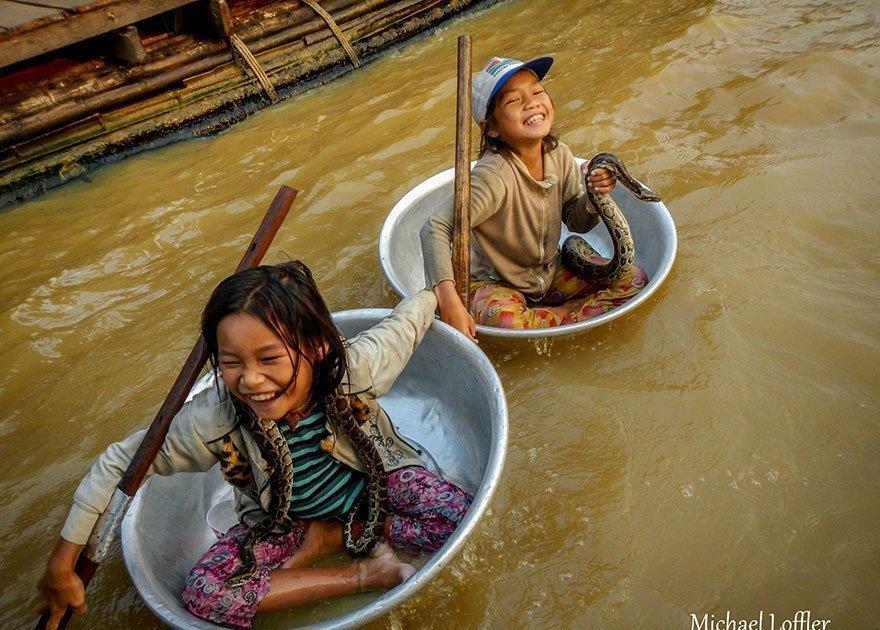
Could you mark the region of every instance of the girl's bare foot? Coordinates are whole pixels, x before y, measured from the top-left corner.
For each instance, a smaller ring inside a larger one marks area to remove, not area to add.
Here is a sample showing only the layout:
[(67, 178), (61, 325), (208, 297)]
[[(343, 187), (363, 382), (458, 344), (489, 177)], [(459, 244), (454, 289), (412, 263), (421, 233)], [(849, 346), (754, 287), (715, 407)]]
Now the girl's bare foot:
[(412, 565), (402, 562), (387, 543), (381, 542), (375, 546), (368, 558), (358, 562), (357, 566), (359, 587), (361, 591), (384, 589), (391, 588), (401, 583), (415, 573), (415, 569)]

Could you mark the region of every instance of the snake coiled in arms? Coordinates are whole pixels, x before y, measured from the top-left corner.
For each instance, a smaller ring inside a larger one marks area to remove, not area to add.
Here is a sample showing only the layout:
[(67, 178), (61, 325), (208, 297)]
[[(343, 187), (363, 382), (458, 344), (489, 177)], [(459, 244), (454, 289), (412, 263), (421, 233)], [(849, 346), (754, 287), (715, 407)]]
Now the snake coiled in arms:
[[(635, 257), (634, 241), (628, 224), (621, 210), (609, 194), (598, 194), (588, 184), (586, 187), (589, 198), (609, 232), (612, 240), (614, 251), (611, 260), (603, 265), (598, 265), (589, 259), (597, 253), (582, 237), (571, 235), (565, 240), (562, 247), (562, 263), (580, 277), (599, 283), (611, 283), (619, 280), (627, 274), (634, 263)], [(588, 173), (597, 168), (605, 168), (615, 173), (618, 181), (624, 185), (639, 199), (653, 202), (660, 201), (660, 197), (634, 179), (628, 172), (619, 158), (611, 153), (599, 153), (589, 162)]]
[[(387, 501), (387, 477), (381, 457), (375, 445), (359, 426), (369, 419), (371, 411), (356, 395), (345, 395), (337, 390), (325, 399), (324, 409), (332, 428), (343, 433), (353, 445), (368, 477), (367, 496), (368, 509), (364, 530), (358, 539), (353, 539), (352, 527), (363, 501), (363, 496), (349, 515), (343, 530), (344, 547), (354, 556), (367, 555), (378, 542), (383, 532)], [(250, 579), (256, 568), (254, 546), (273, 531), (288, 532), (292, 525), (289, 509), (292, 498), (293, 478), (293, 464), (289, 447), (276, 421), (259, 418), (248, 409), (242, 409), (246, 425), (255, 439), (269, 467), (270, 491), (270, 502), (264, 517), (249, 529), (242, 544), (243, 567), (226, 580), (229, 587), (241, 586)]]

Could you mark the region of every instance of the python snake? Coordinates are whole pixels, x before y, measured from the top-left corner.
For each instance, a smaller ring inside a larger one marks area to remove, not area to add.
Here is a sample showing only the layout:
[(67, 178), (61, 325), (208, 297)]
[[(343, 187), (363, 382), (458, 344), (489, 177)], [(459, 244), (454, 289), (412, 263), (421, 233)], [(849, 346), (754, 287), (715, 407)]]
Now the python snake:
[[(387, 477), (381, 457), (375, 445), (359, 426), (367, 421), (371, 412), (368, 406), (354, 395), (345, 395), (338, 391), (326, 397), (324, 409), (332, 428), (343, 432), (354, 447), (368, 477), (367, 504), (367, 518), (363, 532), (359, 538), (353, 539), (352, 526), (363, 500), (359, 500), (344, 525), (343, 536), (345, 547), (352, 555), (361, 556), (368, 554), (378, 542), (382, 534), (386, 514), (387, 492)], [(292, 524), (289, 514), (293, 485), (293, 464), (289, 447), (276, 421), (261, 418), (244, 409), (247, 427), (255, 439), (269, 467), (267, 471), (270, 479), (270, 502), (264, 517), (248, 530), (242, 543), (242, 568), (227, 579), (227, 585), (231, 587), (242, 586), (251, 578), (256, 568), (255, 545), (273, 531), (289, 532)]]
[[(609, 193), (599, 194), (587, 184), (587, 193), (591, 202), (598, 212), (600, 218), (608, 230), (612, 240), (614, 252), (610, 261), (602, 266), (592, 262), (591, 257), (597, 255), (594, 249), (580, 236), (572, 235), (565, 240), (562, 247), (562, 263), (581, 278), (601, 283), (613, 283), (624, 277), (629, 271), (635, 261), (635, 249), (631, 231), (625, 217)], [(621, 183), (625, 186), (639, 199), (652, 202), (661, 201), (659, 197), (632, 177), (628, 172), (619, 158), (611, 153), (599, 153), (589, 162), (588, 173), (598, 168), (604, 168), (613, 172)]]
[(376, 446), (360, 427), (369, 417), (371, 411), (362, 401), (355, 396), (336, 394), (328, 398), (325, 410), (332, 426), (342, 431), (354, 447), (368, 477), (367, 516), (363, 532), (357, 540), (353, 539), (351, 529), (358, 512), (357, 508), (351, 511), (345, 524), (343, 533), (345, 547), (353, 556), (362, 556), (368, 554), (378, 542), (383, 532), (387, 500), (387, 477), (381, 457)]
[(270, 480), (270, 501), (265, 516), (248, 530), (242, 543), (242, 567), (227, 579), (227, 585), (231, 587), (243, 586), (252, 576), (256, 568), (256, 560), (254, 554), (254, 546), (273, 531), (289, 532), (292, 524), (289, 512), (289, 508), (292, 496), (293, 466), (290, 450), (277, 422), (261, 418), (242, 405), (235, 404), (239, 411), (239, 416), (244, 418), (246, 426), (250, 431), (268, 465), (267, 473)]

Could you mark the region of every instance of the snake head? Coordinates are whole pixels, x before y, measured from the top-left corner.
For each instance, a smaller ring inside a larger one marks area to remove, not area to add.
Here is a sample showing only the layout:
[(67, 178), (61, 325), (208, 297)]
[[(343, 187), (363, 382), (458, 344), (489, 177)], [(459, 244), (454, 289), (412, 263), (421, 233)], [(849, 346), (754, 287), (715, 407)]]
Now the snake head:
[(611, 153), (606, 152), (602, 152), (593, 157), (590, 161), (588, 167), (588, 172), (592, 172), (595, 168), (604, 168), (613, 172), (618, 180), (638, 198), (643, 201), (654, 202), (658, 202), (662, 199), (648, 188), (631, 176), (619, 157)]

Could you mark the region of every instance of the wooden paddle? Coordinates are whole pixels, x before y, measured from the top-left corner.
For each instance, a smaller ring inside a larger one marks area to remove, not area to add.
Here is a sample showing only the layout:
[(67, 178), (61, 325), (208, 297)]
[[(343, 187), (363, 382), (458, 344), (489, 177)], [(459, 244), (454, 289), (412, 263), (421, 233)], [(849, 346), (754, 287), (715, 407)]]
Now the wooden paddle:
[[(208, 358), (208, 349), (201, 334), (181, 370), (121, 479), (108, 505), (94, 526), (92, 533), (75, 566), (75, 571), (86, 589), (100, 563), (108, 553), (111, 542), (133, 497), (145, 478), (150, 467), (162, 446), (173, 418), (183, 405), (188, 394), (201, 372)], [(236, 272), (258, 266), (297, 196), (298, 191), (282, 185), (237, 267)], [(48, 610), (41, 615), (36, 627), (39, 630), (46, 628), (50, 615)], [(68, 609), (59, 624), (59, 628), (65, 628), (72, 615), (72, 610)]]
[(454, 280), (457, 292), (464, 306), (468, 308), (470, 267), (470, 211), (471, 191), (470, 164), (471, 142), (470, 130), (471, 108), (471, 35), (460, 35), (458, 39), (458, 60), (457, 83), (455, 166), (454, 193), (454, 228), (452, 254)]

